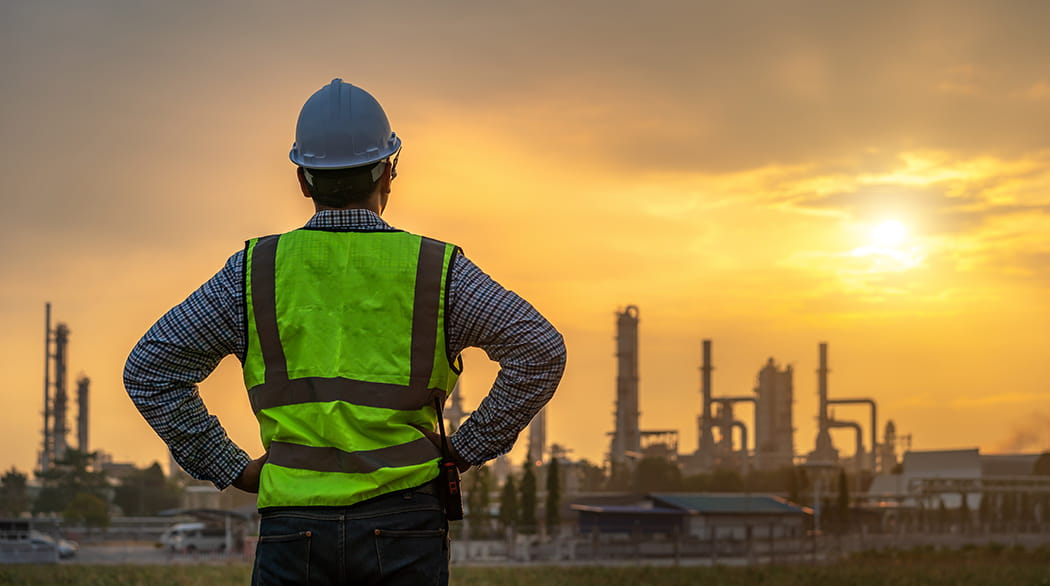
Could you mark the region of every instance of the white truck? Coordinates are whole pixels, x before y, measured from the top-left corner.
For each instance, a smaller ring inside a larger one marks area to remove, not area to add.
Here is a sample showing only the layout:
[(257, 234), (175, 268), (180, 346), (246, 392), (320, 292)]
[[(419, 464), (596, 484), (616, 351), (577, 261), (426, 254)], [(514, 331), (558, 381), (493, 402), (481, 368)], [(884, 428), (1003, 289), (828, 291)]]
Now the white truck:
[(225, 529), (213, 527), (201, 522), (191, 522), (189, 523), (178, 523), (168, 528), (160, 537), (158, 541), (158, 546), (173, 552), (185, 553), (208, 552), (226, 552), (227, 542)]

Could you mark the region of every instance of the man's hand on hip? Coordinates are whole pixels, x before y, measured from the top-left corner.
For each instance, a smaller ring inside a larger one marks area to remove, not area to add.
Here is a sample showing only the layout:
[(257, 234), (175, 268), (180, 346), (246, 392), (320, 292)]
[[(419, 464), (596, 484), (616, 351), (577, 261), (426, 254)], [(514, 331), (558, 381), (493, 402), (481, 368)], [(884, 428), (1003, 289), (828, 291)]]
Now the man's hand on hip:
[[(461, 473), (466, 471), (472, 466), (463, 460), (456, 451), (451, 441), (451, 438), (447, 438), (448, 440), (449, 455), (456, 464)], [(429, 429), (414, 425), (414, 427), (426, 436), (438, 449), (443, 455), (441, 437), (439, 433)]]
[(262, 469), (268, 458), (268, 450), (260, 457), (250, 462), (232, 484), (236, 488), (249, 493), (258, 493), (259, 489), (260, 477)]

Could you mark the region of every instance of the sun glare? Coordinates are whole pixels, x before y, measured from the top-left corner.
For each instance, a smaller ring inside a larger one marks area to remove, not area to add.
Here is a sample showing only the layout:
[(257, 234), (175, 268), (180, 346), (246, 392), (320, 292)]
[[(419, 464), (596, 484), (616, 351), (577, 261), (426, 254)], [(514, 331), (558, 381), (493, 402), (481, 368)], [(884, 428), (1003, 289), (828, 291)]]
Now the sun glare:
[(871, 232), (872, 244), (878, 247), (892, 248), (902, 245), (907, 237), (907, 229), (901, 222), (894, 220), (886, 220), (874, 226)]
[(885, 220), (873, 225), (869, 225), (868, 244), (852, 250), (848, 256), (864, 259), (866, 265), (862, 272), (873, 273), (898, 272), (911, 269), (921, 265), (925, 257), (922, 247), (913, 242), (908, 229), (902, 222), (895, 220)]

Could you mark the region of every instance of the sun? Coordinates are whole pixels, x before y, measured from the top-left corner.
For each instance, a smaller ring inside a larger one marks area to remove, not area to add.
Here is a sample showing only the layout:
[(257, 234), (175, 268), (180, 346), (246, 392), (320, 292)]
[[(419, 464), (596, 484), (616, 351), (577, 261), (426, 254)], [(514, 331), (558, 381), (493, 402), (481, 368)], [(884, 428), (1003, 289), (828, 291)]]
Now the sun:
[(914, 239), (906, 225), (899, 220), (887, 219), (874, 224), (868, 224), (868, 244), (852, 250), (848, 256), (865, 260), (861, 272), (876, 273), (898, 272), (912, 269), (921, 265), (926, 256), (922, 246)]
[(908, 234), (907, 227), (902, 223), (896, 220), (886, 220), (875, 225), (871, 230), (871, 244), (876, 247), (893, 249), (902, 245), (906, 241)]

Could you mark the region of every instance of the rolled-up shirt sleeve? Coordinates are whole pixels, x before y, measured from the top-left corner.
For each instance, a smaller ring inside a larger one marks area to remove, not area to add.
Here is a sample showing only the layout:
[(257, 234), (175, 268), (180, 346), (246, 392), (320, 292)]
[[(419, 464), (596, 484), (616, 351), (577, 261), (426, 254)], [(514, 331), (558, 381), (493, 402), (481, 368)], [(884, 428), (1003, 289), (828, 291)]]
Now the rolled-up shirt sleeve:
[(250, 460), (249, 456), (231, 440), (217, 418), (209, 413), (198, 393), (198, 384), (210, 375), (225, 356), (232, 354), (243, 356), (244, 338), (243, 313), (243, 251), (232, 256), (221, 270), (186, 299), (162, 316), (145, 334), (130, 353), (124, 371), (124, 384), (130, 398), (148, 423), (168, 446), (177, 462), (194, 478), (211, 481), (219, 489), (226, 488), (237, 478)]
[(457, 356), (465, 347), (479, 347), (501, 367), (489, 391), (472, 414), (465, 420), (450, 440), (461, 459), (472, 465), (479, 465), (508, 452), (513, 446), (519, 434), (552, 397), (562, 377), (566, 360), (566, 351), (562, 334), (529, 303), (513, 292), (505, 289), (461, 253), (455, 257), (452, 267), (448, 306), (449, 352)]

